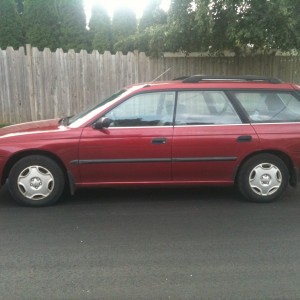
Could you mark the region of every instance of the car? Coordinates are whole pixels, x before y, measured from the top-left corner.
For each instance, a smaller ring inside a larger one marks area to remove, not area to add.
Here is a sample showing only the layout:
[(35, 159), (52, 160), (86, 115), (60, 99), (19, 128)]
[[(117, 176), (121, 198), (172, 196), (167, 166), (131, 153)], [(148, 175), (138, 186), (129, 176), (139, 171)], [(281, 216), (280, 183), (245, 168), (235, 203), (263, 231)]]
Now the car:
[(299, 180), (300, 156), (300, 88), (297, 84), (285, 83), (276, 78), (257, 76), (216, 76), (192, 75), (165, 82), (156, 82), (136, 84), (125, 88), (93, 107), (71, 117), (31, 122), (9, 126), (0, 129), (0, 186), (7, 184), (12, 197), (21, 205), (34, 206), (44, 206), (51, 205), (58, 201), (66, 189), (72, 194), (79, 188), (108, 187), (187, 186), (204, 185), (223, 186), (236, 185), (244, 198), (256, 202), (271, 202), (281, 197), (289, 185), (296, 187)]

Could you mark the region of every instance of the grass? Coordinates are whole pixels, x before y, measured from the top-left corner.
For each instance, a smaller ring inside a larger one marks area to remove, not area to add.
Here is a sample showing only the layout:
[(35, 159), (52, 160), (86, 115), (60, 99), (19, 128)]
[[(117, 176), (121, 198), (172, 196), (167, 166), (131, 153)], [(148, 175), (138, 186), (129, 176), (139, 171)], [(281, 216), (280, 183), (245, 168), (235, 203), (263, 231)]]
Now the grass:
[(0, 128), (3, 127), (8, 126), (8, 124), (4, 124), (0, 123)]

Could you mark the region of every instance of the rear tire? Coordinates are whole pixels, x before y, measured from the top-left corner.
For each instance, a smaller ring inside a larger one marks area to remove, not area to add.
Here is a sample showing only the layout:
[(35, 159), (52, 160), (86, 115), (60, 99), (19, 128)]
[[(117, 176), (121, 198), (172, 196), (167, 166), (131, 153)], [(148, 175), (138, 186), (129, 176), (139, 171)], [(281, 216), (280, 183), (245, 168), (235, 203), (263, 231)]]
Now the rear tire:
[(238, 186), (240, 191), (247, 200), (254, 202), (258, 202), (265, 203), (274, 201), (281, 197), (288, 185), (289, 179), (289, 172), (285, 163), (277, 156), (270, 154), (260, 154), (248, 159), (241, 167), (238, 177)]
[(9, 175), (8, 180), (9, 189), (12, 196), (18, 204), (26, 206), (33, 206), (38, 207), (51, 205), (58, 201), (64, 189), (65, 180), (63, 172), (59, 165), (55, 161), (48, 157), (40, 155), (30, 155), (19, 160), (12, 168)]

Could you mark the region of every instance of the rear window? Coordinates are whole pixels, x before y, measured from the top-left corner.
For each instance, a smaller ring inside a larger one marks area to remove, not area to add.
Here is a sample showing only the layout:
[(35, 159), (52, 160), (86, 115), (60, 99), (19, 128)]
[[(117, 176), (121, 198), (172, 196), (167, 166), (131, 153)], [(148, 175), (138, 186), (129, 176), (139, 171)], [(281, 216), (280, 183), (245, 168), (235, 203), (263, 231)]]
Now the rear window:
[(271, 92), (267, 91), (251, 92), (233, 92), (239, 102), (246, 112), (251, 122), (256, 123), (289, 122), (300, 122), (300, 103), (299, 99), (293, 93), (285, 92)]

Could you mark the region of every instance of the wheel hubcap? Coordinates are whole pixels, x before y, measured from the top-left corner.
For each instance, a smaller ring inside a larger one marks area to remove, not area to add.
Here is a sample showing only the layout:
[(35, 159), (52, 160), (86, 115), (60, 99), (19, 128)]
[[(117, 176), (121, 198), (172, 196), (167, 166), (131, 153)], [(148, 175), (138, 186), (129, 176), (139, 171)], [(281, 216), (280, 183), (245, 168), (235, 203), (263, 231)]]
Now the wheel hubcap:
[(275, 165), (268, 163), (264, 163), (257, 165), (250, 173), (249, 179), (249, 183), (252, 190), (257, 194), (263, 196), (267, 196), (273, 194), (280, 188), (282, 181), (282, 175), (280, 171)]
[(34, 200), (41, 200), (45, 198), (50, 195), (54, 188), (54, 180), (53, 176), (50, 171), (43, 167), (39, 166), (30, 166), (23, 170), (20, 174), (17, 182), (19, 190), (23, 196), (29, 199)]

